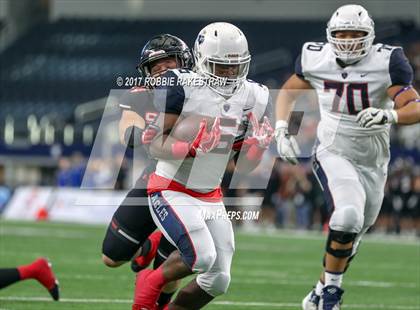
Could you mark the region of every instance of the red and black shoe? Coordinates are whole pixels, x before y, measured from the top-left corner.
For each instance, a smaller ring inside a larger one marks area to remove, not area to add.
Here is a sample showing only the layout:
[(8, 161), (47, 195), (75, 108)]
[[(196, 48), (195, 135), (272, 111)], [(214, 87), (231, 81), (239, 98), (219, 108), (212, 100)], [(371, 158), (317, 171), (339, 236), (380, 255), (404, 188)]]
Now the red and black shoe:
[(134, 302), (132, 306), (132, 310), (157, 310), (157, 301), (161, 292), (152, 285), (153, 283), (147, 278), (155, 271), (148, 269), (144, 269), (137, 274), (136, 279), (135, 289), (134, 296)]
[(31, 279), (29, 278), (35, 279), (48, 290), (50, 294), (55, 301), (59, 301), (59, 283), (52, 270), (52, 265), (47, 259), (43, 258), (39, 258), (29, 265), (22, 266), (18, 267), (18, 270), (22, 279)]
[(142, 254), (131, 261), (131, 268), (134, 272), (138, 272), (146, 268), (152, 262), (156, 255), (162, 235), (163, 234), (159, 231), (155, 231), (149, 236), (143, 245), (146, 251), (142, 250)]

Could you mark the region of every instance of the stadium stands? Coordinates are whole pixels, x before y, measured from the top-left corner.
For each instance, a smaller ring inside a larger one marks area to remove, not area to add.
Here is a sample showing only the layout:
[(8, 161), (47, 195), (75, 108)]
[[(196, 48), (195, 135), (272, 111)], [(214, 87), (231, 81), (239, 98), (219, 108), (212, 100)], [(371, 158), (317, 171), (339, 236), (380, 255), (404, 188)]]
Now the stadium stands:
[[(75, 108), (80, 104), (105, 97), (109, 94), (110, 89), (117, 88), (115, 80), (119, 76), (125, 77), (136, 76), (135, 64), (138, 59), (139, 51), (145, 40), (158, 33), (168, 32), (181, 37), (192, 46), (197, 31), (209, 21), (168, 21), (164, 23), (157, 21), (129, 21), (90, 19), (62, 19), (52, 23), (41, 24), (33, 28), (2, 52), (0, 59), (0, 104), (2, 108), (0, 119), (0, 132), (2, 136), (9, 129), (9, 142), (15, 141), (30, 135), (28, 120), (31, 116), (33, 124), (49, 123), (55, 131), (54, 142), (63, 143), (62, 130), (66, 124), (74, 124), (76, 133), (83, 131), (84, 123), (78, 123), (74, 116)], [(254, 59), (250, 74), (251, 78), (268, 83), (272, 86), (278, 86), (285, 75), (293, 69), (293, 60), (298, 53), (302, 42), (309, 40), (322, 40), (324, 35), (323, 31), (325, 24), (318, 22), (234, 21), (247, 34)], [(404, 41), (405, 36), (410, 41), (418, 32), (411, 25), (394, 23), (393, 36), (399, 35), (399, 40)], [(40, 139), (39, 144), (51, 144), (50, 140)], [(404, 37), (400, 36), (400, 29), (404, 29)], [(75, 144), (81, 142), (73, 138)], [(29, 143), (36, 144), (37, 139)], [(13, 127), (13, 136), (10, 132)]]

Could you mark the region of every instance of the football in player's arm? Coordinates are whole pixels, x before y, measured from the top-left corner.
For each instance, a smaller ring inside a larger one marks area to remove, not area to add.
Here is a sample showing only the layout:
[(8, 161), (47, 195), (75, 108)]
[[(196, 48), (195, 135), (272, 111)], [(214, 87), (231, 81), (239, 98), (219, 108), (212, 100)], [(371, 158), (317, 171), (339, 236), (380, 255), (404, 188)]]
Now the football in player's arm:
[[(151, 142), (149, 150), (152, 157), (163, 159), (183, 159), (187, 157), (194, 157), (203, 155), (211, 151), (218, 146), (221, 137), (220, 122), (220, 117), (216, 117), (211, 119), (202, 119), (197, 133), (195, 137), (192, 141), (182, 141), (173, 136), (171, 133), (179, 120), (185, 99), (185, 91), (183, 87), (178, 85), (156, 90), (166, 93), (165, 107), (160, 107), (161, 112), (154, 123), (155, 128), (160, 128), (158, 133)], [(272, 139), (274, 130), (271, 126), (269, 119), (271, 104), (268, 102), (265, 114), (260, 120), (251, 112), (244, 114), (244, 124), (239, 125), (247, 129), (247, 134), (241, 139), (236, 140), (232, 147), (233, 151), (240, 152), (236, 158), (238, 172), (244, 173), (251, 172), (259, 163), (264, 151), (268, 149)], [(168, 71), (163, 77), (178, 79), (178, 76), (172, 71)], [(181, 74), (177, 69), (177, 74)], [(210, 120), (212, 123), (208, 124)]]

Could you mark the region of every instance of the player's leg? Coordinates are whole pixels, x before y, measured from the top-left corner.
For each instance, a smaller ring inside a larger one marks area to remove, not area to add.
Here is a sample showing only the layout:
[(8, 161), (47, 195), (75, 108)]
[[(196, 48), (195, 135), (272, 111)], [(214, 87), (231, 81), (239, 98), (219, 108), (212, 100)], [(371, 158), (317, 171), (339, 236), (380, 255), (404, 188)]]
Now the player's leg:
[(153, 238), (148, 241), (148, 237), (156, 228), (150, 213), (147, 203), (147, 193), (145, 189), (132, 189), (118, 208), (114, 214), (105, 236), (102, 247), (102, 259), (105, 265), (112, 267), (117, 267), (137, 256), (145, 253), (141, 253), (142, 247), (146, 240), (146, 245), (145, 250), (155, 247), (156, 242)]
[(26, 265), (19, 266), (15, 268), (6, 268), (0, 269), (0, 289), (4, 288), (14, 283), (25, 280), (30, 279), (34, 279), (36, 280), (47, 289), (54, 300), (59, 300), (59, 290), (58, 281), (55, 276), (52, 270), (51, 265), (47, 260), (43, 258), (39, 258), (30, 264)]
[(349, 259), (345, 271), (349, 268), (351, 262), (356, 255), (360, 246), (363, 237), (372, 225), (373, 226), (377, 219), (384, 199), (384, 189), (387, 176), (387, 171), (386, 167), (369, 168), (359, 167), (358, 171), (359, 173), (359, 178), (365, 189), (366, 195), (366, 200), (364, 214), (364, 221), (362, 229), (358, 234), (354, 242), (352, 255)]
[(194, 272), (201, 273), (210, 270), (216, 258), (216, 250), (210, 233), (202, 216), (201, 212), (200, 201), (186, 194), (172, 191), (164, 191), (155, 193), (150, 196), (150, 208), (155, 222), (164, 235), (179, 250), (170, 254), (167, 260), (157, 269), (153, 271), (145, 270), (142, 274), (144, 284), (136, 291), (133, 309), (140, 309), (143, 307), (150, 310), (156, 302), (163, 286), (168, 283), (182, 278)]
[[(324, 271), (314, 290), (304, 298), (302, 305), (303, 309), (308, 310), (317, 309), (319, 303), (325, 305), (326, 309), (333, 309), (334, 306), (327, 306), (330, 304), (339, 304), (343, 291), (341, 288), (341, 284), (348, 260), (352, 256), (354, 243), (357, 235), (362, 229), (364, 220), (364, 212), (366, 197), (366, 193), (359, 179), (358, 173), (352, 164), (348, 160), (327, 151), (323, 151), (318, 154), (314, 161), (314, 172), (319, 180), (327, 202), (333, 210), (329, 223), (329, 233), (326, 245), (326, 251), (324, 257)], [(322, 299), (319, 298), (323, 295)]]
[[(210, 295), (199, 286), (196, 279), (191, 280), (188, 284), (179, 291), (174, 301), (170, 303), (168, 309), (173, 310), (200, 309), (206, 305), (214, 299), (214, 297)], [(194, 305), (193, 309), (190, 305)]]
[[(177, 251), (176, 247), (175, 247), (165, 238), (161, 238), (156, 254), (153, 265), (153, 269), (159, 268), (167, 259), (172, 252)], [(170, 303), (172, 297), (180, 285), (180, 280), (170, 282), (163, 286), (162, 291), (157, 302), (158, 306), (158, 310), (162, 309)]]
[(170, 305), (169, 309), (179, 310), (186, 309), (200, 309), (210, 302), (212, 299), (225, 293), (229, 286), (231, 277), (230, 274), (231, 264), (234, 251), (234, 236), (231, 222), (227, 216), (224, 205), (222, 203), (211, 206), (207, 205), (204, 210), (210, 215), (215, 214), (215, 217), (209, 216), (211, 219), (206, 221), (207, 226), (212, 235), (217, 254), (216, 260), (210, 270), (204, 273), (199, 274), (196, 279), (192, 280), (187, 286), (180, 291), (174, 301)]

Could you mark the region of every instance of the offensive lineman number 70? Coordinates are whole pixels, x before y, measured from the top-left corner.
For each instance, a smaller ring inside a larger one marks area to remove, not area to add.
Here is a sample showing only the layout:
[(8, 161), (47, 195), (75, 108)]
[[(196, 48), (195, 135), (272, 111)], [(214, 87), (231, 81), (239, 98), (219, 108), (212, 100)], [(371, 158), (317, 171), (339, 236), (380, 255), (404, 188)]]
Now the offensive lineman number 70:
[(354, 102), (354, 91), (356, 90), (360, 92), (361, 99), (362, 105), (362, 109), (366, 109), (370, 106), (368, 94), (368, 83), (352, 83), (348, 84), (339, 82), (331, 81), (324, 81), (324, 90), (328, 91), (332, 89), (336, 90), (336, 94), (333, 101), (332, 108), (331, 112), (337, 112), (342, 113), (343, 109), (339, 110), (339, 104), (343, 95), (344, 89), (346, 89), (346, 100), (348, 112), (351, 115), (355, 115), (361, 111), (356, 110)]

